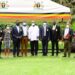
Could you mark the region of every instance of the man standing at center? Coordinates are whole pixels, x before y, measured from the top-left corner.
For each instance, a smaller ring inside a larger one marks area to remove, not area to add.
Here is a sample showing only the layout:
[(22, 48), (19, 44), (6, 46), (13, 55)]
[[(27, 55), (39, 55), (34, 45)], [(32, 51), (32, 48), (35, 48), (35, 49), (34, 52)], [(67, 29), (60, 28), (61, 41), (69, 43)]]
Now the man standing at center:
[(35, 23), (33, 20), (32, 23), (30, 27), (29, 28), (28, 33), (28, 37), (30, 41), (31, 51), (31, 55), (34, 56), (34, 55), (37, 56), (38, 54), (38, 46), (39, 34), (39, 28)]

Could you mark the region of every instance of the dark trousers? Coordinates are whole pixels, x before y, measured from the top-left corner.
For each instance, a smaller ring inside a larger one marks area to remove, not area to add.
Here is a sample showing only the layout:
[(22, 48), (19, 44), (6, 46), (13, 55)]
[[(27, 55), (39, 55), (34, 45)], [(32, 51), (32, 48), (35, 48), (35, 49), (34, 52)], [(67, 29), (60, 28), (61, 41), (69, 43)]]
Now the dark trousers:
[(17, 56), (19, 56), (20, 48), (20, 40), (14, 40), (13, 43), (13, 56), (15, 57), (17, 53)]
[(31, 41), (30, 44), (31, 48), (31, 52), (32, 56), (39, 54), (38, 53), (38, 41)]
[(0, 55), (1, 57), (2, 46), (2, 42), (0, 42)]
[(58, 57), (58, 51), (59, 53), (58, 49), (59, 51), (58, 42), (59, 41), (52, 41), (52, 56), (54, 56), (55, 45), (56, 47), (56, 54)]
[(43, 56), (46, 56), (48, 52), (48, 41), (45, 37), (42, 41), (42, 48)]

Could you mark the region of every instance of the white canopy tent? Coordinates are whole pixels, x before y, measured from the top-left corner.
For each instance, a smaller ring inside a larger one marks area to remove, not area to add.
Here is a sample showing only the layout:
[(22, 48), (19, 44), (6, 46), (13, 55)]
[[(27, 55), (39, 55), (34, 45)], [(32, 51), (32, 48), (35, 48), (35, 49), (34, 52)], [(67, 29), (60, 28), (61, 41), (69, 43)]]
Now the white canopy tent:
[[(0, 0), (0, 13), (70, 13), (70, 8), (67, 7), (54, 2), (50, 0)], [(40, 3), (40, 7), (38, 8), (33, 6), (37, 3), (39, 2)], [(5, 6), (6, 4), (5, 8), (2, 8), (1, 5), (2, 2), (5, 2)]]
[(56, 19), (58, 20), (59, 18), (60, 20), (63, 19), (67, 20), (71, 18), (70, 10), (71, 9), (67, 7), (59, 4), (50, 0), (0, 0), (0, 21), (2, 22), (6, 22), (4, 21), (9, 22), (13, 21), (11, 22), (13, 22), (18, 19), (19, 20), (23, 21), (24, 20), (28, 20), (26, 21), (33, 20), (37, 20), (42, 21), (40, 20), (44, 21), (42, 20), (47, 20), (47, 22), (50, 18), (50, 20), (53, 19), (51, 20)]

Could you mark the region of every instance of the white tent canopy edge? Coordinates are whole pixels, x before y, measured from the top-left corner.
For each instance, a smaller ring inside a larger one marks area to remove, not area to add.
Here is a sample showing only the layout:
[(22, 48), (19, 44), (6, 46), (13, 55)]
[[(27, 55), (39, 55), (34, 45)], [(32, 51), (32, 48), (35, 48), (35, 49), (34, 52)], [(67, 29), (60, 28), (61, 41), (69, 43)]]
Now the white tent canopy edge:
[[(67, 7), (54, 2), (50, 0), (2, 0), (4, 1), (0, 0), (0, 2), (7, 2), (5, 3), (9, 6), (5, 8), (0, 8), (0, 13), (70, 13), (70, 8)], [(37, 3), (38, 1), (41, 5), (42, 7), (43, 5), (42, 9), (34, 8), (34, 4)]]

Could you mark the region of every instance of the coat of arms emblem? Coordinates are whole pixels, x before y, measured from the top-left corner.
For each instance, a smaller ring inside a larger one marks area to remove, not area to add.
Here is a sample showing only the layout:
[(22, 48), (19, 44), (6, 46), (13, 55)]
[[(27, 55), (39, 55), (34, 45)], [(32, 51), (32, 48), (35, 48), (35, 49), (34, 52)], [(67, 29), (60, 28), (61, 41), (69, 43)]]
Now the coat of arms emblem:
[(34, 3), (33, 7), (38, 9), (42, 9), (44, 7), (43, 2), (34, 2)]
[(7, 1), (4, 1), (0, 2), (0, 8), (8, 8), (9, 6)]

